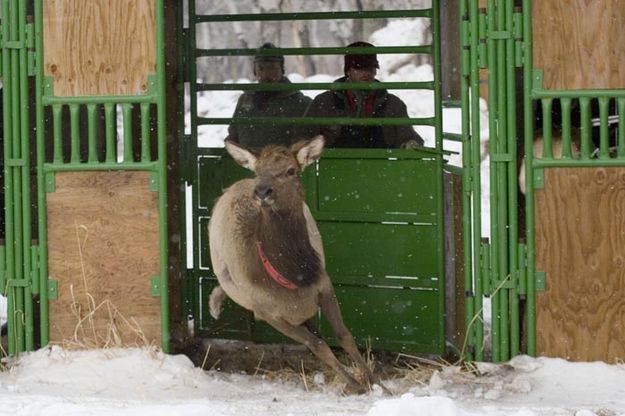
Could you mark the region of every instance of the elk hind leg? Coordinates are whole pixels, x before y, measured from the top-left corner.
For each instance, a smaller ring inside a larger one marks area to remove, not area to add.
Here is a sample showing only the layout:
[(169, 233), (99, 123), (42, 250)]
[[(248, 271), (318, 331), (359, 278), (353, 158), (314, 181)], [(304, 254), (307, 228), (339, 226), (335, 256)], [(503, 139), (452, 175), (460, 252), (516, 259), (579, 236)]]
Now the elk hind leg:
[(260, 317), (280, 332), (296, 341), (300, 342), (311, 350), (320, 360), (331, 368), (343, 378), (347, 383), (348, 391), (361, 394), (366, 392), (368, 388), (363, 384), (357, 381), (338, 360), (328, 345), (320, 338), (316, 336), (303, 325), (295, 326), (282, 319), (277, 319)]
[(219, 318), (222, 308), (222, 303), (227, 297), (227, 295), (221, 286), (217, 285), (213, 290), (210, 295), (209, 300), (209, 308), (211, 316), (216, 320)]

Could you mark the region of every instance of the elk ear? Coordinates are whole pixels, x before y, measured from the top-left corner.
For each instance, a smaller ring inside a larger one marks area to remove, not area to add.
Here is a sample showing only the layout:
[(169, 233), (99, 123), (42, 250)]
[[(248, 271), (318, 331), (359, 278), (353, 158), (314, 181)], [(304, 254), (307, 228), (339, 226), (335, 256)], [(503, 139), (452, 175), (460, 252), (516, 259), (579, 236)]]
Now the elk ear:
[(244, 148), (232, 141), (226, 139), (225, 143), (225, 147), (228, 152), (233, 158), (237, 164), (252, 171), (255, 171), (257, 156), (250, 151)]
[(296, 143), (292, 145), (291, 149), (296, 155), (297, 160), (301, 167), (303, 169), (315, 161), (319, 159), (325, 143), (325, 138), (321, 135), (319, 135), (309, 141), (301, 141)]

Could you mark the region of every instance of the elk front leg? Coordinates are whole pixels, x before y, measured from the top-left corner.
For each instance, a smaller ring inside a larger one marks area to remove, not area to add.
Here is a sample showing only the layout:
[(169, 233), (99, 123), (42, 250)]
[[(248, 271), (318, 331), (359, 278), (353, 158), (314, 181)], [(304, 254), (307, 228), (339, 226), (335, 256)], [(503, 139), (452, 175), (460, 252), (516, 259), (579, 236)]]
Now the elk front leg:
[[(337, 341), (342, 348), (346, 351), (362, 373), (368, 383), (373, 384), (375, 381), (373, 374), (358, 349), (351, 333), (344, 323), (338, 302), (335, 294), (333, 290), (325, 291), (320, 294), (320, 304), (321, 310), (325, 317), (333, 328)], [(391, 394), (385, 386), (378, 382), (378, 383), (386, 393)]]
[(316, 336), (303, 325), (295, 326), (281, 319), (275, 319), (267, 317), (258, 316), (279, 331), (292, 339), (301, 343), (310, 349), (320, 360), (331, 368), (347, 382), (347, 388), (349, 392), (361, 394), (367, 391), (368, 387), (358, 381), (352, 376), (348, 372), (344, 365), (340, 363), (328, 345), (320, 338)]

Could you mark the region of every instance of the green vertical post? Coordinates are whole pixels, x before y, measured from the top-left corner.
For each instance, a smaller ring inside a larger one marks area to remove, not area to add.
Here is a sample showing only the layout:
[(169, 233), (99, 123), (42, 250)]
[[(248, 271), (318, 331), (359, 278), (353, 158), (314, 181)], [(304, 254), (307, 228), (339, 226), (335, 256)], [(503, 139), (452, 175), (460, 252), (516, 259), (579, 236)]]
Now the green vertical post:
[(609, 97), (599, 97), (598, 100), (599, 104), (600, 116), (600, 148), (599, 157), (602, 159), (606, 159), (610, 157), (609, 152), (609, 133), (608, 129), (609, 103)]
[[(45, 195), (45, 177), (44, 173), (45, 151), (45, 142), (43, 116), (43, 70), (42, 65), (38, 65), (35, 81), (36, 99), (35, 120), (36, 127), (37, 169), (37, 197), (39, 241), (39, 251), (40, 305), (40, 337), (41, 345), (45, 347), (49, 342), (48, 284), (48, 249), (47, 226), (47, 207)], [(43, 62), (43, 9), (42, 0), (35, 0), (35, 52), (37, 57), (36, 62)], [(55, 145), (54, 160), (57, 160), (56, 147)]]
[(618, 115), (618, 127), (617, 154), (619, 158), (625, 157), (625, 98), (620, 97), (617, 99)]
[(562, 117), (562, 158), (572, 158), (572, 146), (571, 123), (571, 98), (561, 98), (560, 101)]
[(533, 127), (534, 114), (532, 102), (533, 68), (532, 45), (532, 0), (523, 0), (523, 25), (525, 58), (523, 67), (524, 85), (523, 107), (524, 117), (524, 146), (526, 162), (525, 167), (526, 183), (530, 186), (526, 186), (526, 252), (527, 266), (526, 270), (527, 292), (526, 302), (527, 314), (527, 354), (536, 356), (536, 330), (535, 255), (534, 226), (535, 222), (534, 213), (534, 189), (532, 185), (534, 176), (533, 163)]
[[(506, 64), (507, 72), (506, 76), (507, 118), (507, 151), (509, 158), (507, 165), (508, 215), (508, 274), (510, 278), (510, 287), (508, 291), (509, 313), (509, 346), (507, 359), (518, 354), (520, 348), (519, 301), (517, 289), (518, 272), (518, 197), (517, 158), (516, 87), (516, 36), (510, 36), (506, 41)], [(514, 1), (507, 0), (505, 13), (506, 29), (509, 33), (516, 33), (515, 22)]]
[(466, 345), (470, 347), (463, 358), (473, 359), (475, 352), (470, 349), (475, 349), (475, 327), (472, 323), (474, 313), (474, 285), (473, 281), (474, 271), (474, 266), (480, 262), (472, 262), (472, 245), (473, 241), (472, 216), (472, 208), (471, 204), (472, 198), (475, 193), (472, 186), (472, 145), (476, 141), (471, 136), (471, 112), (469, 94), (470, 82), (469, 78), (472, 74), (470, 44), (469, 13), (468, 0), (461, 0), (460, 5), (461, 51), (461, 92), (462, 122), (463, 194), (462, 202), (463, 210), (463, 238), (465, 309), (465, 329)]
[(167, 210), (167, 171), (166, 119), (165, 84), (164, 39), (164, 15), (163, 0), (156, 0), (156, 48), (157, 96), (157, 126), (158, 148), (159, 203), (160, 223), (159, 231), (160, 251), (160, 269), (161, 329), (161, 346), (164, 352), (170, 352), (169, 290), (168, 283), (169, 263)]
[(543, 141), (543, 158), (548, 159), (553, 159), (553, 141), (552, 134), (553, 130), (552, 115), (552, 106), (553, 100), (550, 98), (545, 98), (541, 100), (543, 119), (542, 129)]
[[(488, 60), (491, 65), (488, 78), (489, 100), (489, 141), (490, 163), (490, 179), (491, 189), (490, 202), (491, 246), (495, 251), (499, 245), (499, 231), (497, 191), (497, 165), (494, 160), (499, 152), (499, 133), (497, 121), (499, 117), (499, 96), (497, 92), (498, 80), (500, 73), (497, 63), (498, 52), (494, 40), (490, 35), (487, 42)], [(492, 318), (491, 327), (492, 358), (495, 362), (500, 360), (500, 320), (499, 297), (491, 295), (491, 314)], [(495, 2), (491, 1), (487, 3), (487, 19), (489, 30), (489, 34), (497, 30)], [(494, 251), (491, 256), (491, 277), (498, 281), (501, 265), (497, 255)]]

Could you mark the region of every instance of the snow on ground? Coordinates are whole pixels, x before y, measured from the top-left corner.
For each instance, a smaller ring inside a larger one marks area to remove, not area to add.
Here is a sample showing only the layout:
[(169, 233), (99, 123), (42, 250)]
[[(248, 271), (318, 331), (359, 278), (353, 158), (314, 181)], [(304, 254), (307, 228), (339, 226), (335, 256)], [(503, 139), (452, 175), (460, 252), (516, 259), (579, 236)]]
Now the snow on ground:
[(54, 346), (20, 356), (9, 370), (0, 373), (0, 415), (23, 416), (88, 416), (185, 415), (238, 416), (243, 415), (266, 416), (282, 415), (301, 416), (481, 416), (513, 415), (518, 416), (560, 415), (589, 416), (625, 416), (625, 366), (600, 363), (572, 363), (559, 359), (518, 357), (505, 364), (478, 364), (482, 374), (478, 377), (451, 366), (434, 373), (427, 385), (410, 386), (384, 381), (389, 388), (397, 392), (397, 396), (384, 396), (379, 389), (363, 396), (342, 396), (338, 386), (319, 384), (305, 389), (303, 383), (267, 380), (260, 376), (203, 371), (182, 355), (168, 355), (150, 349), (114, 349), (70, 352)]

